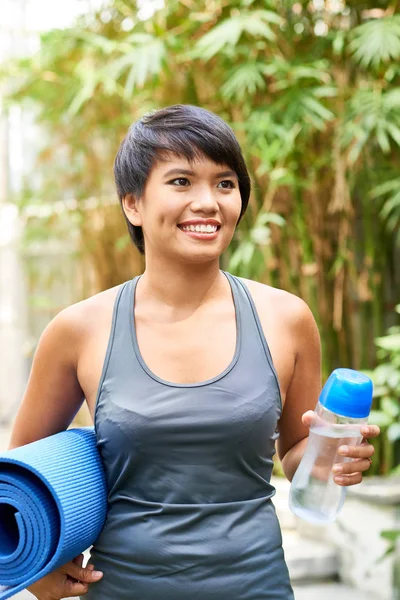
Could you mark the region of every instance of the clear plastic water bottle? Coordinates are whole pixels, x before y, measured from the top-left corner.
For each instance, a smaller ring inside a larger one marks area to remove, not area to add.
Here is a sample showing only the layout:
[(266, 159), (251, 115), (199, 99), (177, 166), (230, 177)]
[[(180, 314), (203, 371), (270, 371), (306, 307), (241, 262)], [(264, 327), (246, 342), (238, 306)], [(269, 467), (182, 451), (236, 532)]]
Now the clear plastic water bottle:
[(338, 448), (343, 445), (356, 445), (361, 443), (362, 437), (360, 430), (361, 426), (368, 421), (372, 400), (373, 387), (371, 379), (362, 373), (349, 369), (340, 368), (332, 372), (323, 389), (314, 412), (314, 421), (310, 427), (310, 432), (305, 452), (291, 483), (289, 502), (290, 509), (298, 516), (312, 523), (326, 523), (334, 520), (343, 506), (348, 488), (335, 484), (332, 469), (334, 464), (347, 462), (353, 459), (337, 454)]

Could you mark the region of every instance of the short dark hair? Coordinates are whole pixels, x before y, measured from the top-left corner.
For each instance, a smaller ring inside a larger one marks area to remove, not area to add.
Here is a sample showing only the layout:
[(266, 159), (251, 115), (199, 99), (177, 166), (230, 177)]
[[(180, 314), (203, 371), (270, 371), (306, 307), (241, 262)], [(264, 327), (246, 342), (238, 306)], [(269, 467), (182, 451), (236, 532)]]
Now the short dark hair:
[[(116, 155), (114, 166), (114, 173), (117, 191), (120, 201), (128, 194), (140, 197), (144, 190), (147, 179), (154, 164), (169, 152), (183, 156), (191, 162), (205, 155), (218, 164), (226, 164), (237, 174), (242, 203), (239, 221), (245, 212), (248, 204), (251, 187), (250, 179), (240, 146), (230, 126), (222, 118), (207, 110), (193, 105), (173, 105), (146, 114), (131, 126)], [(124, 213), (131, 239), (142, 254), (144, 254), (144, 240), (142, 228), (131, 224)]]

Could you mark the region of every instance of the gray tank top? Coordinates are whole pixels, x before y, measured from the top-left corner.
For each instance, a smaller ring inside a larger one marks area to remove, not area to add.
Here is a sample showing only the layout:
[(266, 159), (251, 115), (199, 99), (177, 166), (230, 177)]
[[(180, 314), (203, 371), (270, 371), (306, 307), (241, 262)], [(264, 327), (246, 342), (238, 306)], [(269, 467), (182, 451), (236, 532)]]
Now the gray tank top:
[(116, 298), (109, 342), (98, 392), (95, 414), (95, 430), (106, 473), (109, 509), (104, 528), (92, 550), (92, 563), (105, 574), (99, 582), (90, 585), (86, 600), (293, 600), (293, 595), (283, 554), (280, 528), (271, 499), (276, 491), (270, 483), (281, 402), (278, 381), (271, 357), (251, 295), (242, 280), (225, 273), (230, 283), (236, 314), (237, 336), (235, 355), (228, 367), (217, 377), (195, 384), (176, 384), (163, 380), (150, 371), (140, 354), (135, 331), (134, 306), (137, 278), (122, 285)]

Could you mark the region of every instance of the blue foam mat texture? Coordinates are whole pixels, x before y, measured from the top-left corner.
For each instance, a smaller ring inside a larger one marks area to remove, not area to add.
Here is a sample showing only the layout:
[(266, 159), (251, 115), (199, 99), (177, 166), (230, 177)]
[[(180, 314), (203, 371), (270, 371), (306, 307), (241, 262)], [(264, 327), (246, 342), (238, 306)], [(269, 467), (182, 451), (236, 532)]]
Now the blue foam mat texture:
[(9, 598), (60, 566), (71, 560), (93, 544), (101, 532), (107, 514), (107, 488), (102, 462), (98, 451), (93, 427), (71, 429), (0, 454), (0, 600)]

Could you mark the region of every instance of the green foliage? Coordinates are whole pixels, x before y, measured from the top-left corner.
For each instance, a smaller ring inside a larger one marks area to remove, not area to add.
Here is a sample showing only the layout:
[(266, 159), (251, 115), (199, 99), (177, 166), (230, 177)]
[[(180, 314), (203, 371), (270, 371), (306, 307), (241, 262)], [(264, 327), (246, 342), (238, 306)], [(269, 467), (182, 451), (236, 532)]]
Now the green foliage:
[[(378, 562), (381, 562), (385, 558), (393, 554), (397, 551), (398, 545), (400, 538), (400, 529), (395, 529), (391, 530), (385, 530), (380, 533), (381, 537), (388, 541), (388, 547), (384, 555), (380, 558)], [(400, 590), (397, 586), (400, 584), (397, 582), (395, 582), (396, 590), (397, 594)], [(398, 574), (397, 577), (398, 579)]]
[(285, 220), (279, 214), (262, 212), (258, 216), (253, 226), (247, 233), (245, 237), (243, 236), (240, 243), (230, 257), (229, 266), (230, 271), (234, 272), (243, 277), (248, 277), (259, 278), (262, 274), (265, 268), (265, 257), (264, 250), (268, 248), (270, 244), (271, 232), (270, 224), (274, 224), (280, 227), (284, 226)]
[[(370, 422), (377, 424), (381, 429), (382, 441), (380, 449), (381, 455), (380, 466), (383, 473), (390, 473), (398, 462), (400, 464), (400, 455), (396, 461), (396, 448), (400, 448), (400, 372), (400, 326), (395, 326), (390, 328), (387, 335), (377, 338), (376, 342), (380, 363), (373, 371), (369, 372), (374, 384), (375, 409), (371, 411)], [(396, 308), (396, 312), (400, 314), (400, 304)]]
[(391, 144), (400, 146), (400, 90), (387, 91), (372, 85), (356, 91), (348, 105), (348, 109), (345, 115), (343, 130), (343, 143), (345, 147), (352, 146), (349, 155), (350, 162), (354, 163), (358, 161), (361, 153), (370, 141), (377, 143), (382, 153), (389, 154), (392, 148)]
[(393, 600), (399, 600), (400, 596), (400, 572), (399, 553), (398, 553), (400, 541), (400, 529), (396, 528), (391, 530), (382, 530), (380, 536), (388, 542), (388, 546), (384, 554), (379, 558), (377, 562), (379, 563), (389, 556), (395, 554), (393, 565), (393, 591), (394, 593)]
[(368, 67), (371, 65), (376, 67), (383, 63), (391, 61), (397, 61), (400, 57), (400, 15), (384, 18), (370, 21), (354, 29), (352, 42), (350, 44), (350, 49), (354, 54), (354, 59), (358, 61), (363, 67)]
[(388, 230), (391, 232), (397, 232), (397, 239), (400, 246), (400, 179), (398, 176), (397, 178), (388, 180), (374, 188), (370, 193), (371, 199), (385, 199), (381, 209), (381, 216), (387, 224)]
[(254, 37), (271, 41), (276, 41), (276, 34), (270, 25), (280, 25), (282, 21), (281, 17), (275, 12), (264, 10), (256, 10), (248, 11), (242, 10), (240, 13), (229, 17), (224, 20), (199, 39), (190, 57), (197, 58), (207, 61), (224, 50), (229, 56), (244, 34), (248, 34), (252, 39)]
[[(387, 307), (395, 304), (400, 296), (399, 282), (400, 210), (399, 160), (400, 134), (400, 22), (391, 2), (344, 0), (336, 11), (330, 2), (259, 0), (168, 0), (164, 7), (147, 20), (139, 19), (135, 1), (111, 0), (98, 12), (79, 19), (74, 27), (43, 34), (39, 54), (7, 66), (7, 74), (14, 87), (10, 102), (33, 106), (42, 130), (38, 171), (42, 181), (27, 192), (21, 211), (30, 224), (28, 236), (31, 245), (44, 238), (80, 239), (80, 255), (89, 258), (97, 274), (96, 286), (103, 288), (124, 279), (126, 271), (142, 268), (137, 256), (129, 258), (125, 225), (119, 217), (111, 171), (115, 153), (130, 124), (148, 110), (178, 102), (199, 105), (217, 112), (232, 125), (242, 146), (253, 182), (251, 201), (224, 262), (235, 273), (285, 289), (302, 297), (311, 306), (322, 335), (325, 377), (336, 366), (373, 369), (376, 365), (374, 340), (382, 336), (391, 317)], [(394, 448), (397, 432), (394, 405), (398, 388), (393, 386), (398, 354), (391, 344), (397, 343), (393, 329), (388, 338), (378, 340), (381, 362), (374, 376), (383, 383), (376, 388), (387, 390), (374, 401), (386, 424), (382, 458), (383, 472), (395, 463)], [(46, 221), (30, 214), (46, 208)], [(87, 199), (95, 199), (96, 210), (87, 207)], [(59, 202), (69, 209), (59, 212)]]

